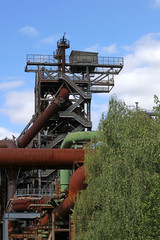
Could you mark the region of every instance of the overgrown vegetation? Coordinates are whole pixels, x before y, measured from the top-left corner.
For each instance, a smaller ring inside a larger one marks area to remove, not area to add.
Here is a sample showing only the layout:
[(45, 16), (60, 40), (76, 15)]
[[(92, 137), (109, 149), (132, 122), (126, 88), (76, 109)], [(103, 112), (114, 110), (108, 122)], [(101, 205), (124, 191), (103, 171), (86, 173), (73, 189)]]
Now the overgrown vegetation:
[(155, 102), (158, 106), (154, 108), (156, 116), (153, 120), (143, 112), (139, 110), (129, 108), (124, 102), (113, 99), (110, 100), (107, 117), (103, 117), (99, 125), (99, 135), (98, 144), (93, 143), (89, 146), (91, 150), (95, 145), (95, 152), (88, 151), (85, 161), (86, 169), (88, 177), (86, 181), (88, 185), (87, 189), (82, 192), (75, 206), (73, 215), (76, 222), (76, 233), (75, 240), (137, 240), (135, 239), (144, 240), (160, 239), (160, 116), (160, 108), (158, 107), (159, 101), (155, 95)]

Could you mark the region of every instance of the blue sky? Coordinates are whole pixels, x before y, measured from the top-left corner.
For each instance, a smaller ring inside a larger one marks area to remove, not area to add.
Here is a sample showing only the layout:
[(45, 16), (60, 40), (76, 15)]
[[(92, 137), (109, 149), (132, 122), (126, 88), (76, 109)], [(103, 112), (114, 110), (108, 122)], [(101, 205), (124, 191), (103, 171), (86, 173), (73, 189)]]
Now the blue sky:
[(123, 99), (128, 105), (134, 105), (137, 100), (141, 108), (151, 109), (153, 105), (153, 98), (154, 94), (160, 95), (160, 25), (160, 0), (98, 0), (86, 0), (76, 1), (71, 0), (65, 1), (43, 0), (30, 0), (26, 1), (22, 0), (7, 0), (1, 1), (0, 16), (0, 27), (1, 31), (0, 46), (0, 138), (9, 137), (13, 134), (16, 136), (21, 132), (30, 119), (34, 111), (34, 74), (24, 72), (24, 68), (26, 63), (26, 54), (46, 54), (51, 55), (56, 48), (56, 42), (66, 31), (66, 36), (70, 41), (71, 47), (67, 52), (68, 56), (71, 50), (83, 50), (98, 51), (100, 56), (120, 56), (124, 57), (125, 63), (124, 69), (115, 79), (115, 86), (110, 94), (101, 94), (93, 95), (92, 108), (92, 113), (93, 129), (96, 129), (98, 123), (102, 113), (107, 111), (108, 101), (111, 95), (116, 94), (118, 98)]

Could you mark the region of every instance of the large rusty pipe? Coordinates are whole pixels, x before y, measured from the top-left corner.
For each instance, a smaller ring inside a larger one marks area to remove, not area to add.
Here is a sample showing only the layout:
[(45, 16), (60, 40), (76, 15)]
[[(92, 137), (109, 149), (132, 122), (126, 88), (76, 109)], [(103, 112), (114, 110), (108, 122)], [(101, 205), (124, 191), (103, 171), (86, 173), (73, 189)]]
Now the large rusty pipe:
[(54, 168), (58, 169), (62, 168), (67, 169), (71, 169), (74, 162), (84, 160), (84, 150), (82, 149), (32, 149), (28, 148), (24, 149), (18, 148), (20, 149), (6, 149), (0, 148), (0, 168), (11, 169), (16, 169), (21, 168), (26, 169), (54, 169)]
[(27, 211), (29, 206), (32, 204), (40, 204), (41, 200), (41, 198), (33, 197), (21, 197), (19, 198), (14, 198), (12, 202), (12, 209), (16, 212), (22, 212)]
[[(7, 190), (7, 198), (8, 200), (13, 197), (14, 193), (15, 195), (16, 187), (16, 177), (17, 171), (8, 170), (7, 172), (8, 180), (8, 186), (6, 192)], [(0, 148), (4, 148), (5, 151), (9, 151), (6, 148), (12, 149), (10, 148), (16, 148), (16, 144), (11, 140), (0, 140)], [(4, 200), (5, 199), (1, 200), (4, 201)], [(3, 188), (5, 187), (4, 185)], [(2, 197), (2, 194), (1, 195)], [(4, 203), (3, 204), (4, 206)]]
[(68, 99), (69, 93), (68, 89), (64, 88), (62, 88), (59, 93), (59, 95), (55, 99), (50, 106), (45, 109), (45, 110), (33, 124), (30, 128), (18, 142), (18, 147), (21, 148), (25, 148), (38, 133), (44, 125), (52, 116), (64, 102)]
[(67, 198), (62, 201), (59, 206), (58, 205), (54, 211), (55, 220), (58, 220), (67, 216), (68, 216), (70, 212), (71, 214), (71, 210), (74, 206), (74, 204), (76, 200), (78, 194), (81, 190), (85, 188), (85, 186), (86, 186), (84, 182), (85, 182), (85, 166), (83, 165), (75, 171), (71, 178), (69, 185), (69, 193)]

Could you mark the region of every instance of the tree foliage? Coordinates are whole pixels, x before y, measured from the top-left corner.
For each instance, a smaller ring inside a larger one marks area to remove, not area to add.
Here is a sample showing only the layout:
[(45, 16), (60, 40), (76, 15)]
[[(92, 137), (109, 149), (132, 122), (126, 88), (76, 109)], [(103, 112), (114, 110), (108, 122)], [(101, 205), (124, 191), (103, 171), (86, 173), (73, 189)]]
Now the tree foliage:
[[(88, 186), (81, 194), (75, 205), (73, 216), (74, 216), (76, 224), (76, 240), (126, 240), (144, 239), (145, 240), (160, 239), (160, 229), (159, 225), (160, 221), (160, 119), (159, 115), (160, 109), (158, 104), (154, 109), (156, 114), (156, 118), (150, 118), (146, 113), (136, 109), (131, 109), (123, 102), (113, 98), (109, 102), (109, 110), (107, 116), (103, 116), (99, 126), (99, 135), (96, 145), (93, 141), (87, 148), (92, 149), (94, 145), (94, 153), (89, 150), (85, 160), (86, 169), (88, 176), (86, 181)], [(155, 103), (159, 104), (159, 99), (155, 96)]]

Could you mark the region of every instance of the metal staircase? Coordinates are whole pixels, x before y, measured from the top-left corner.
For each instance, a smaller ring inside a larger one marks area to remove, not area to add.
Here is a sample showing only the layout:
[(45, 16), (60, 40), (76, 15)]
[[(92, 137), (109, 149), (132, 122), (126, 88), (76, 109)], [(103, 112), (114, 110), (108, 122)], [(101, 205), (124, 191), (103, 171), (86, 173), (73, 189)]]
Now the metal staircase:
[(77, 91), (77, 93), (85, 99), (91, 99), (91, 94), (90, 93), (86, 93), (78, 86), (72, 81), (71, 80), (68, 76), (62, 73), (58, 76), (60, 76), (60, 79), (62, 79), (70, 85), (73, 89)]
[(52, 148), (64, 140), (64, 139), (67, 134), (68, 133), (63, 133), (59, 135), (53, 140), (53, 142), (47, 145), (47, 148)]
[(66, 108), (66, 112), (71, 112), (81, 104), (84, 100), (81, 96), (78, 100), (67, 109)]
[(61, 118), (74, 118), (76, 120), (85, 127), (88, 128), (92, 127), (92, 123), (89, 121), (88, 121), (80, 116), (74, 112), (60, 112), (59, 115)]

